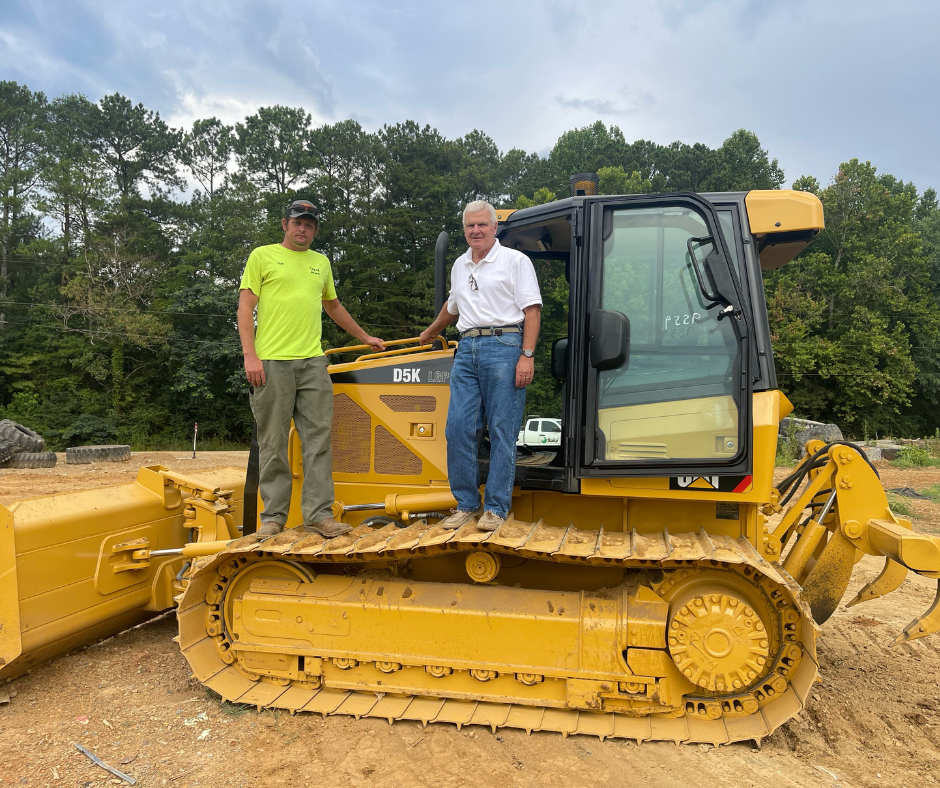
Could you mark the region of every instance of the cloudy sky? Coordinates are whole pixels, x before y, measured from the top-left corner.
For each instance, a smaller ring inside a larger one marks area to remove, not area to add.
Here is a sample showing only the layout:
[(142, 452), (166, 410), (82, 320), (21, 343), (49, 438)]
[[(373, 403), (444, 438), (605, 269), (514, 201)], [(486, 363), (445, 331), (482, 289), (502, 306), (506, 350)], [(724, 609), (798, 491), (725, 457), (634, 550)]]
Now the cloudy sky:
[(93, 99), (117, 91), (158, 111), (176, 127), (212, 115), (234, 123), (264, 104), (303, 105), (319, 123), (354, 117), (368, 129), (408, 119), (433, 125), (450, 138), (478, 128), (492, 136), (503, 151), (516, 146), (546, 154), (562, 131), (601, 120), (619, 126), (627, 137), (717, 145), (738, 127), (752, 129), (786, 172), (788, 182), (805, 173), (828, 182), (840, 162), (856, 156), (919, 187), (940, 187), (940, 158), (935, 153), (940, 117), (940, 2), (929, 0), (520, 0), (462, 2), (451, 0), (307, 0), (302, 3), (174, 0), (151, 3), (92, 0), (4, 0), (0, 5), (0, 79), (15, 80), (51, 96), (78, 91)]

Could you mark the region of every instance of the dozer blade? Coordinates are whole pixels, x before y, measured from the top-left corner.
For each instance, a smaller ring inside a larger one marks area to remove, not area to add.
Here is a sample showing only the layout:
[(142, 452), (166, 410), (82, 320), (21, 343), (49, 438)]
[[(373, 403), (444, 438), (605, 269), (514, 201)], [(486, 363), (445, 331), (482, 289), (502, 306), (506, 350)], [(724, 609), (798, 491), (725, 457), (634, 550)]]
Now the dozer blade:
[(920, 617), (911, 622), (903, 631), (890, 645), (897, 646), (908, 642), (940, 631), (940, 580), (938, 580), (938, 589), (933, 603), (929, 609)]
[[(173, 605), (178, 575), (188, 557), (216, 551), (238, 532), (244, 472), (234, 468), (203, 472), (199, 477), (182, 477), (155, 466), (140, 468), (136, 482), (16, 501), (9, 507), (0, 506), (0, 680), (15, 677), (47, 659), (140, 623)], [(200, 532), (202, 545), (186, 545), (194, 530)], [(224, 489), (228, 494), (223, 501), (218, 494)]]
[(829, 619), (841, 600), (848, 585), (854, 565), (857, 550), (855, 545), (838, 529), (831, 536), (813, 570), (805, 582), (803, 598), (809, 604), (816, 624), (822, 624)]
[(906, 567), (887, 557), (884, 567), (877, 578), (864, 586), (846, 607), (851, 607), (860, 603), (873, 600), (886, 595), (898, 589), (904, 581), (908, 571)]

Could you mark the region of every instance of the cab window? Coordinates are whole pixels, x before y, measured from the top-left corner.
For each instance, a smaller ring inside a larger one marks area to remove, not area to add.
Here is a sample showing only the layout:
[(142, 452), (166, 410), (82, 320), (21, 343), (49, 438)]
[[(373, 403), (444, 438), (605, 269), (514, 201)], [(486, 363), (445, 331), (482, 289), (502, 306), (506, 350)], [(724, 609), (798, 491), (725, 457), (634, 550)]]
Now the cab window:
[[(739, 411), (734, 394), (735, 367), (740, 361), (740, 344), (729, 319), (718, 319), (723, 305), (709, 302), (702, 296), (689, 251), (689, 239), (706, 238), (710, 234), (704, 218), (693, 208), (682, 206), (611, 209), (611, 232), (604, 238), (601, 296), (602, 309), (622, 312), (630, 321), (630, 352), (626, 363), (619, 368), (600, 371), (597, 378), (596, 425), (605, 442), (598, 459), (623, 463), (639, 462), (651, 459), (733, 459), (739, 452)], [(699, 263), (714, 250), (708, 241), (692, 241), (692, 249)]]

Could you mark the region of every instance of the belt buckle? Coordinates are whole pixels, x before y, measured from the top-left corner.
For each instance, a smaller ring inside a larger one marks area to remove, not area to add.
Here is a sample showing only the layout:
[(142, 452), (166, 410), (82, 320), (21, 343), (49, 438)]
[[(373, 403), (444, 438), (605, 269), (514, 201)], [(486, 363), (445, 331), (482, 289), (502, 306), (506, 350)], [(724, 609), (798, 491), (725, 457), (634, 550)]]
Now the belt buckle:
[(495, 328), (494, 330), (493, 328), (493, 335), (498, 337), (502, 335), (503, 333), (503, 329), (499, 328)]

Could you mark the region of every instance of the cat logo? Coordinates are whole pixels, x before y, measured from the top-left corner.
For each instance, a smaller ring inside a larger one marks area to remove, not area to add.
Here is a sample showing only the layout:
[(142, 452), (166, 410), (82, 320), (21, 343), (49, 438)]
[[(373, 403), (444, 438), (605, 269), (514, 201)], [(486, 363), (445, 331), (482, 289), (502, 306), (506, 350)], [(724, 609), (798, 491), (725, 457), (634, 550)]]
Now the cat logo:
[(694, 489), (717, 490), (719, 486), (719, 476), (681, 476), (676, 478), (680, 489)]
[(690, 490), (716, 492), (743, 493), (751, 488), (753, 480), (751, 475), (741, 476), (709, 475), (701, 476), (683, 476), (669, 477), (669, 488), (673, 490)]

